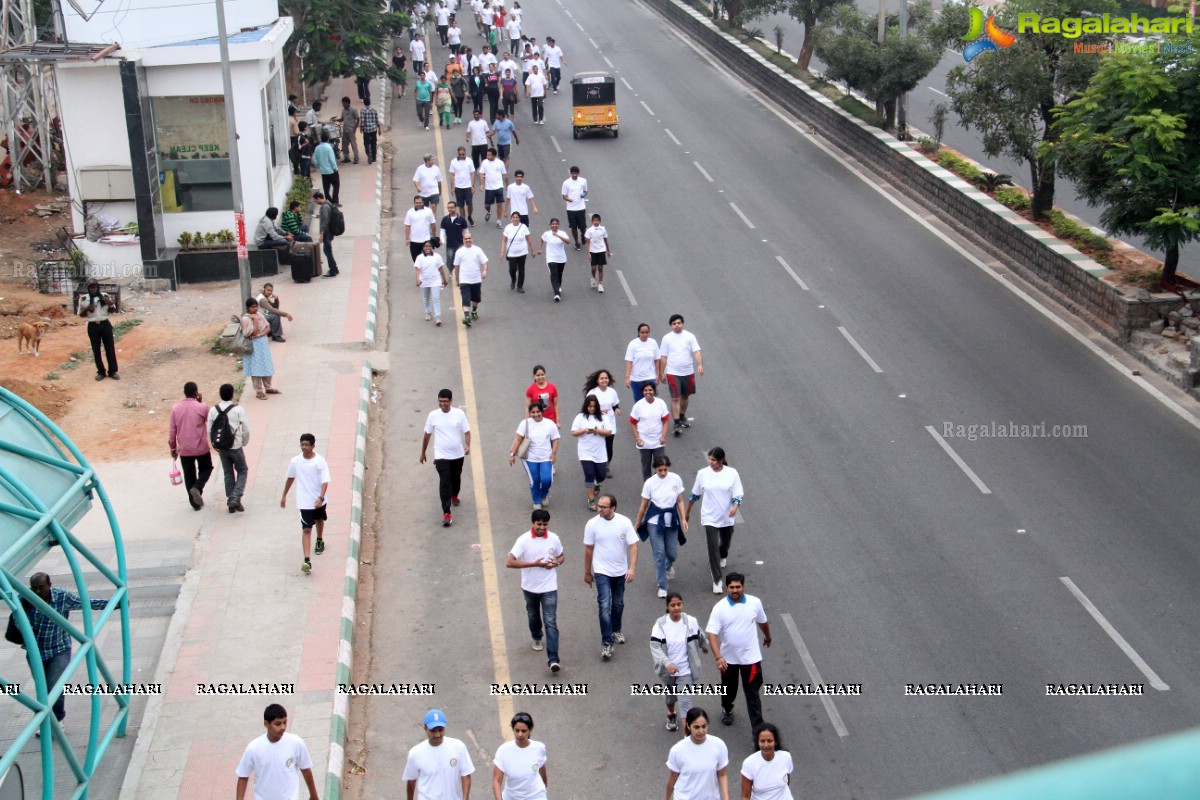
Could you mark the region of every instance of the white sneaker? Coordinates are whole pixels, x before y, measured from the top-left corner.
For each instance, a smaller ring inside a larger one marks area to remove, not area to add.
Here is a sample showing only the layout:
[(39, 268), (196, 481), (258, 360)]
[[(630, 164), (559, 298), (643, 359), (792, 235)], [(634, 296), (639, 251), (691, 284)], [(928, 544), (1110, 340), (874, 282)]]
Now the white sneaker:
[(666, 598), (667, 594), (667, 590), (660, 588), (657, 592), (657, 598)]
[(604, 661), (611, 659), (614, 654), (614, 648), (612, 644), (607, 644), (602, 646), (601, 656)]
[(602, 283), (598, 284), (597, 289), (598, 293), (604, 293), (604, 288)]
[(531, 646), (532, 650), (536, 652), (541, 652), (543, 649), (543, 645), (542, 640), (538, 639), (533, 639)]
[(439, 317), (435, 319), (435, 325), (437, 326), (441, 326), (442, 324), (442, 319)]
[(727, 559), (725, 558), (721, 558), (719, 563), (721, 568), (725, 568), (727, 565)]
[(424, 320), (427, 321), (431, 321), (432, 317), (432, 315), (428, 313), (427, 312), (424, 316)]
[(594, 276), (590, 280), (590, 288), (594, 288), (593, 289), (597, 288), (597, 282)]
[(713, 594), (724, 594), (723, 582), (717, 582), (713, 584)]
[(555, 302), (560, 302), (561, 300), (561, 294), (557, 294), (553, 297)]
[(541, 510), (542, 508), (542, 504), (538, 503), (534, 503), (532, 504), (533, 510)]
[(668, 580), (673, 580), (675, 577), (675, 568), (673, 563), (666, 571), (666, 576)]

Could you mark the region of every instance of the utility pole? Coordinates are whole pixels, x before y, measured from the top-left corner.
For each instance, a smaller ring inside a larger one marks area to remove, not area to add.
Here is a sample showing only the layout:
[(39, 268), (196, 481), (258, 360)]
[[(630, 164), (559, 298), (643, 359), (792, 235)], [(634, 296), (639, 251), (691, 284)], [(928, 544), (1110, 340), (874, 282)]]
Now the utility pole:
[[(902, 93), (898, 99), (897, 106), (897, 128), (898, 138), (902, 141), (908, 140), (906, 107), (907, 103), (907, 93)], [(908, 27), (909, 17), (908, 0), (900, 0), (899, 35), (901, 42), (905, 41), (908, 36)]]
[(252, 292), (241, 181), (240, 160), (234, 106), (227, 34), (223, 0), (215, 0), (218, 28), (218, 34), (229, 150), (229, 162), (234, 213), (241, 297), (239, 304), (240, 313), (244, 313), (244, 301), (252, 296)]

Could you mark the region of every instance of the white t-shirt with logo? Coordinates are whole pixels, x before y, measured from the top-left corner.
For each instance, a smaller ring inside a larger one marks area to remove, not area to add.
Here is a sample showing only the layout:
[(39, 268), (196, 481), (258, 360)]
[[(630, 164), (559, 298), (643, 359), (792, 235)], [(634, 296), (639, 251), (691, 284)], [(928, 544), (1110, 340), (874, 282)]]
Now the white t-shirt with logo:
[(672, 472), (668, 472), (666, 477), (661, 479), (656, 471), (644, 482), (641, 497), (647, 499), (654, 505), (660, 508), (673, 509), (677, 507), (679, 495), (684, 491), (684, 486), (680, 476)]
[(664, 335), (661, 342), (659, 355), (667, 359), (665, 372), (670, 375), (685, 376), (694, 374), (694, 353), (701, 349), (696, 338), (687, 330), (677, 333), (672, 330)]
[(727, 663), (746, 665), (759, 663), (762, 659), (758, 636), (758, 625), (768, 621), (760, 599), (752, 595), (744, 594), (742, 602), (734, 604), (725, 596), (715, 604), (706, 627), (706, 633), (718, 635), (721, 654)]
[(793, 771), (793, 761), (790, 753), (777, 750), (770, 761), (765, 760), (760, 752), (755, 752), (743, 761), (741, 774), (752, 782), (753, 786), (751, 800), (794, 800), (787, 778)]
[(469, 246), (464, 245), (455, 252), (454, 266), (459, 269), (459, 283), (464, 284), (474, 284), (482, 282), (482, 268), (487, 262), (487, 257), (479, 246), (473, 244)]
[(515, 224), (509, 223), (503, 230), (503, 237), (508, 243), (505, 257), (512, 258), (528, 255), (530, 251), (528, 240), (530, 233), (529, 228), (522, 223)]
[[(475, 171), (473, 162), (469, 158), (465, 157), (461, 159), (456, 158), (451, 161), (448, 167), (449, 172), (453, 178), (453, 188), (464, 189), (472, 188)], [(481, 144), (486, 143), (486, 133), (484, 133), (484, 140)], [(481, 123), (486, 127), (486, 121), (480, 120)], [(474, 123), (474, 119), (468, 126)]]
[(402, 778), (403, 781), (416, 780), (416, 797), (422, 800), (462, 800), (461, 778), (474, 772), (474, 767), (465, 744), (460, 740), (446, 736), (441, 745), (434, 747), (427, 740), (410, 749)]
[(565, 242), (557, 235), (551, 231), (547, 231), (542, 234), (541, 239), (545, 244), (544, 248), (547, 262), (563, 264), (567, 261)]
[(610, 385), (607, 389), (601, 390), (599, 386), (595, 387), (588, 392), (588, 396), (595, 396), (599, 401), (606, 425), (609, 430), (616, 431), (616, 415), (614, 409), (620, 405), (619, 396), (616, 390)]
[(515, 741), (507, 741), (498, 748), (493, 763), (505, 776), (502, 792), (502, 800), (546, 800), (547, 796), (546, 788), (539, 771), (546, 763), (546, 748), (544, 744), (535, 740), (529, 740), (528, 745), (523, 748), (518, 746)]
[(532, 417), (522, 421), (518, 426), (516, 433), (524, 437), (529, 443), (526, 460), (532, 462), (549, 462), (553, 451), (552, 442), (560, 438), (558, 426), (544, 416), (540, 422), (535, 422)]
[[(517, 560), (524, 562), (540, 562), (546, 559), (556, 559), (564, 553), (560, 538), (550, 530), (545, 537), (534, 537), (531, 531), (525, 531), (516, 541), (510, 551)], [(521, 588), (532, 593), (541, 594), (557, 590), (557, 568), (549, 569), (539, 566), (521, 568)]]
[(504, 162), (498, 158), (482, 160), (478, 171), (484, 178), (484, 188), (488, 190), (504, 189), (504, 177), (507, 172)]
[[(607, 520), (597, 514), (585, 525), (584, 544), (593, 546), (592, 570), (594, 574), (604, 575), (608, 577), (621, 577), (627, 574), (629, 567), (629, 547), (637, 543), (637, 534), (629, 517), (614, 512), (613, 519)], [(602, 445), (604, 439), (599, 439)]]
[[(630, 381), (648, 381), (657, 379), (657, 363), (659, 356), (659, 343), (652, 338), (648, 338), (643, 342), (639, 337), (632, 340), (627, 347), (625, 360), (632, 364), (630, 375)], [(644, 398), (636, 398), (640, 400)]]
[(312, 768), (311, 758), (304, 742), (299, 736), (285, 731), (278, 742), (272, 744), (265, 733), (252, 741), (246, 748), (238, 764), (236, 772), (239, 778), (253, 778), (254, 800), (298, 800), (300, 793), (300, 771)]
[(567, 198), (566, 206), (566, 210), (571, 211), (577, 211), (586, 209), (586, 196), (588, 185), (586, 179), (579, 177), (577, 178), (569, 178), (563, 183), (561, 194)]
[(444, 262), (441, 255), (436, 252), (428, 256), (423, 253), (417, 257), (414, 263), (420, 277), (420, 286), (423, 288), (442, 287)]
[[(608, 459), (605, 441), (605, 437), (592, 433), (587, 433), (574, 438), (577, 438), (579, 460), (600, 463), (606, 463)], [(579, 413), (575, 418), (572, 424), (571, 431), (594, 431), (606, 429), (606, 423), (601, 419)]]
[(718, 800), (720, 793), (717, 772), (728, 766), (728, 749), (724, 742), (710, 733), (700, 745), (695, 744), (690, 736), (676, 743), (671, 749), (666, 763), (669, 769), (678, 774), (673, 793), (674, 800)]
[(677, 669), (675, 676), (680, 677), (691, 676), (691, 671), (688, 653), (689, 617), (683, 614), (678, 622), (672, 621), (669, 617), (661, 625), (668, 662), (675, 665)]
[(463, 436), (470, 431), (469, 423), (465, 413), (460, 409), (452, 406), (447, 412), (443, 412), (440, 407), (429, 413), (423, 433), (432, 434), (435, 459), (456, 459), (466, 457)]
[(648, 403), (644, 397), (636, 403), (630, 413), (630, 419), (636, 422), (638, 436), (642, 442), (638, 449), (655, 449), (663, 445), (663, 420), (671, 415), (669, 409), (664, 401), (656, 396), (652, 403)]
[(531, 187), (526, 183), (514, 183), (509, 184), (506, 190), (506, 196), (510, 204), (510, 213), (514, 212), (524, 215), (529, 215), (529, 210), (528, 201), (534, 197), (534, 193)]
[(436, 224), (436, 219), (430, 207), (422, 207), (421, 209), (411, 208), (406, 212), (404, 224), (409, 227), (409, 238), (411, 242), (422, 243), (429, 240), (432, 236), (430, 226)]
[(743, 496), (744, 492), (739, 473), (733, 468), (726, 465), (719, 471), (706, 467), (698, 471), (691, 493), (702, 497), (701, 522), (704, 526), (727, 527), (734, 524), (734, 518), (727, 516), (734, 498)]
[(307, 459), (301, 454), (292, 458), (285, 477), (294, 479), (297, 492), (297, 508), (301, 510), (310, 510), (316, 508), (317, 499), (322, 495), (321, 486), (330, 482), (330, 473), (328, 465), (324, 458), (314, 453), (313, 458)]

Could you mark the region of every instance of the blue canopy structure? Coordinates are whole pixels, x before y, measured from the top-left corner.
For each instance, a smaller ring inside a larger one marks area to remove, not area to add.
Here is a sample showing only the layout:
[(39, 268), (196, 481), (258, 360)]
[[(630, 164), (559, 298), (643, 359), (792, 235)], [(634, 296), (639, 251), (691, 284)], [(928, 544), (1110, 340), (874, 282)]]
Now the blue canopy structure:
[[(0, 762), (0, 777), (10, 769), (36, 732), (40, 732), (42, 797), (87, 798), (91, 781), (113, 737), (124, 736), (129, 710), (129, 696), (131, 647), (125, 554), (118, 523), (109, 499), (91, 464), (51, 420), (12, 392), (0, 387), (0, 593), (23, 637), (34, 685), (0, 675), (0, 685), (6, 698), (19, 704), (29, 718)], [(28, 587), (28, 576), (52, 548), (60, 548), (74, 585), (61, 587), (78, 595), (84, 604), (77, 620), (67, 621)], [(73, 639), (71, 662), (57, 683), (48, 687), (28, 609), (32, 607), (56, 621)], [(85, 743), (70, 742), (51, 709), (67, 684), (86, 684), (106, 690), (88, 694), (89, 723)], [(106, 565), (72, 533), (72, 528), (89, 512), (95, 499), (103, 507), (115, 545), (115, 566)], [(118, 614), (123, 659), (120, 680), (116, 680), (96, 647), (97, 638)], [(113, 585), (106, 609), (92, 610), (84, 570), (94, 570)], [(55, 748), (69, 767), (69, 774), (54, 775)], [(106, 728), (100, 729), (105, 704), (115, 704), (116, 710)], [(19, 682), (21, 692), (10, 694)]]

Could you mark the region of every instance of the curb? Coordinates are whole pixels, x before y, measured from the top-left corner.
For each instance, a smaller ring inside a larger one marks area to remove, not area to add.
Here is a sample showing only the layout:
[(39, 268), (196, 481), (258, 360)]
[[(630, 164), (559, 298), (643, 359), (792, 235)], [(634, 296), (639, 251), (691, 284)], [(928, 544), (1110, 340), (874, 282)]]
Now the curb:
[(353, 654), (352, 646), (355, 626), (363, 503), (363, 490), (372, 372), (369, 362), (363, 361), (360, 387), (352, 491), (350, 538), (347, 556), (335, 686), (333, 688), (333, 710), (325, 794), (326, 800), (339, 800), (344, 773), (345, 759), (344, 747), (348, 725), (349, 695), (339, 691), (339, 685), (350, 683)]
[[(374, 349), (376, 342), (376, 332), (378, 308), (378, 298), (381, 266), (380, 259), (382, 235), (383, 187), (383, 168), (384, 160), (381, 154), (376, 160), (376, 187), (375, 198), (380, 211), (380, 218), (377, 223), (372, 249), (371, 266), (371, 277), (369, 290), (364, 339), (364, 349)], [(385, 76), (381, 80), (380, 135), (383, 133), (384, 123), (387, 119), (390, 91)]]

